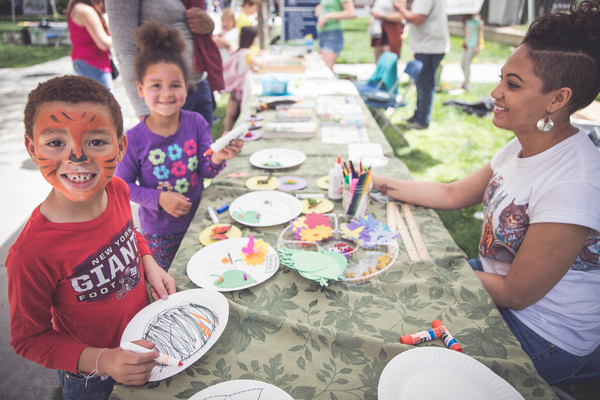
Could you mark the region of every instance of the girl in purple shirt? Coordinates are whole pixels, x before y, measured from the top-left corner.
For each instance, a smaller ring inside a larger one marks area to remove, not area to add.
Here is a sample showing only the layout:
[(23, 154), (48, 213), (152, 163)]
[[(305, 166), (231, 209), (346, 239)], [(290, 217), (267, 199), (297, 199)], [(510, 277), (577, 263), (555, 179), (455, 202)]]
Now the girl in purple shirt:
[(134, 63), (138, 92), (150, 109), (150, 113), (136, 126), (127, 132), (128, 147), (124, 159), (118, 164), (116, 174), (128, 183), (131, 200), (139, 205), (140, 228), (158, 264), (167, 271), (171, 263), (200, 202), (204, 178), (214, 178), (225, 166), (225, 160), (233, 158), (241, 149), (244, 140), (233, 141), (223, 150), (204, 157), (204, 152), (211, 146), (212, 138), (209, 125), (200, 114), (181, 109), (186, 100), (187, 88), (187, 71), (182, 55), (186, 43), (178, 30), (155, 21), (149, 21), (136, 30), (134, 38), (140, 50), (136, 56)]

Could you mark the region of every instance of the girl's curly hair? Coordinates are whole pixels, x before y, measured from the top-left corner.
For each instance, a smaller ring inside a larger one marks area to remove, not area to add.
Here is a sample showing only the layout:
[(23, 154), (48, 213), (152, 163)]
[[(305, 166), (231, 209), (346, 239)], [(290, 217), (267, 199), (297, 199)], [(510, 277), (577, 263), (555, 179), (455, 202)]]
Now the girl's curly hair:
[(562, 87), (568, 87), (572, 89), (572, 96), (567, 107), (571, 113), (583, 108), (590, 104), (600, 92), (600, 0), (583, 1), (579, 6), (572, 5), (569, 13), (546, 14), (532, 23), (521, 44), (527, 48), (528, 54), (533, 63), (535, 73), (543, 82), (542, 92), (547, 93)]
[(76, 104), (84, 102), (96, 103), (107, 107), (115, 127), (118, 137), (121, 137), (123, 133), (123, 119), (120, 105), (108, 89), (103, 85), (96, 81), (86, 77), (70, 75), (65, 75), (41, 83), (33, 90), (29, 93), (27, 103), (24, 110), (24, 116), (25, 134), (33, 139), (33, 129), (39, 108), (42, 104), (56, 101)]
[(171, 28), (166, 25), (155, 20), (151, 20), (138, 27), (134, 33), (134, 40), (139, 49), (134, 60), (134, 69), (137, 81), (142, 82), (148, 67), (161, 62), (172, 63), (180, 67), (187, 83), (188, 75), (188, 70), (182, 54), (186, 47), (186, 42), (179, 30), (175, 28)]

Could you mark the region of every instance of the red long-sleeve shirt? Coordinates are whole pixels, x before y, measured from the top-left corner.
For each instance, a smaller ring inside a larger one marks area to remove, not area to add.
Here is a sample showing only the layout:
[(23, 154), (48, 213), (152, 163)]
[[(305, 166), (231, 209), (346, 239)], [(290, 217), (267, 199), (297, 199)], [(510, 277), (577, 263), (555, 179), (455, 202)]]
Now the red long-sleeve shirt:
[(95, 220), (77, 223), (53, 223), (46, 219), (37, 207), (9, 252), (6, 262), (10, 313), (11, 344), (17, 354), (49, 368), (77, 372), (77, 363), (81, 352), (86, 346), (114, 348), (118, 346), (123, 331), (133, 316), (150, 302), (144, 283), (144, 274), (141, 257), (150, 253), (146, 242), (134, 227), (127, 186), (120, 178), (114, 177), (107, 186), (108, 208)]

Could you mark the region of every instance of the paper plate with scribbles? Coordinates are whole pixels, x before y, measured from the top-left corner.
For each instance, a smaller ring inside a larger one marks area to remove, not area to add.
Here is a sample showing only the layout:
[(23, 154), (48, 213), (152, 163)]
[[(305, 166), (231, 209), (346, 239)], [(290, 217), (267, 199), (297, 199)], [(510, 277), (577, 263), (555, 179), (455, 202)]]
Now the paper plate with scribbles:
[(182, 371), (202, 357), (216, 342), (224, 330), (228, 320), (229, 306), (227, 299), (218, 291), (211, 289), (192, 289), (171, 294), (166, 300), (160, 299), (140, 310), (128, 324), (121, 337), (121, 343), (145, 339), (155, 344), (157, 351), (170, 356), (182, 362), (183, 366), (165, 366), (157, 364), (152, 371), (149, 381), (158, 381), (174, 375)]

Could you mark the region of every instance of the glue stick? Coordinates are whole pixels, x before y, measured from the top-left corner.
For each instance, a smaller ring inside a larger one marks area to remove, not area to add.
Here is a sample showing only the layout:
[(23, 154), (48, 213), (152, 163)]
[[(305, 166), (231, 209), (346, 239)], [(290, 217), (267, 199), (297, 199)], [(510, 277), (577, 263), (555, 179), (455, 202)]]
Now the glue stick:
[(401, 344), (406, 344), (415, 345), (419, 343), (436, 339), (440, 338), (442, 333), (440, 328), (433, 328), (416, 333), (402, 336), (399, 340)]
[(334, 166), (329, 172), (328, 193), (328, 197), (332, 200), (338, 200), (342, 199), (343, 195), (343, 191), (344, 175), (341, 163), (341, 157), (342, 156), (338, 155), (336, 164)]
[(440, 320), (436, 319), (436, 320), (432, 321), (432, 326), (441, 330), (441, 334), (440, 337), (448, 348), (462, 353), (464, 351), (460, 345), (456, 340), (450, 333)]

